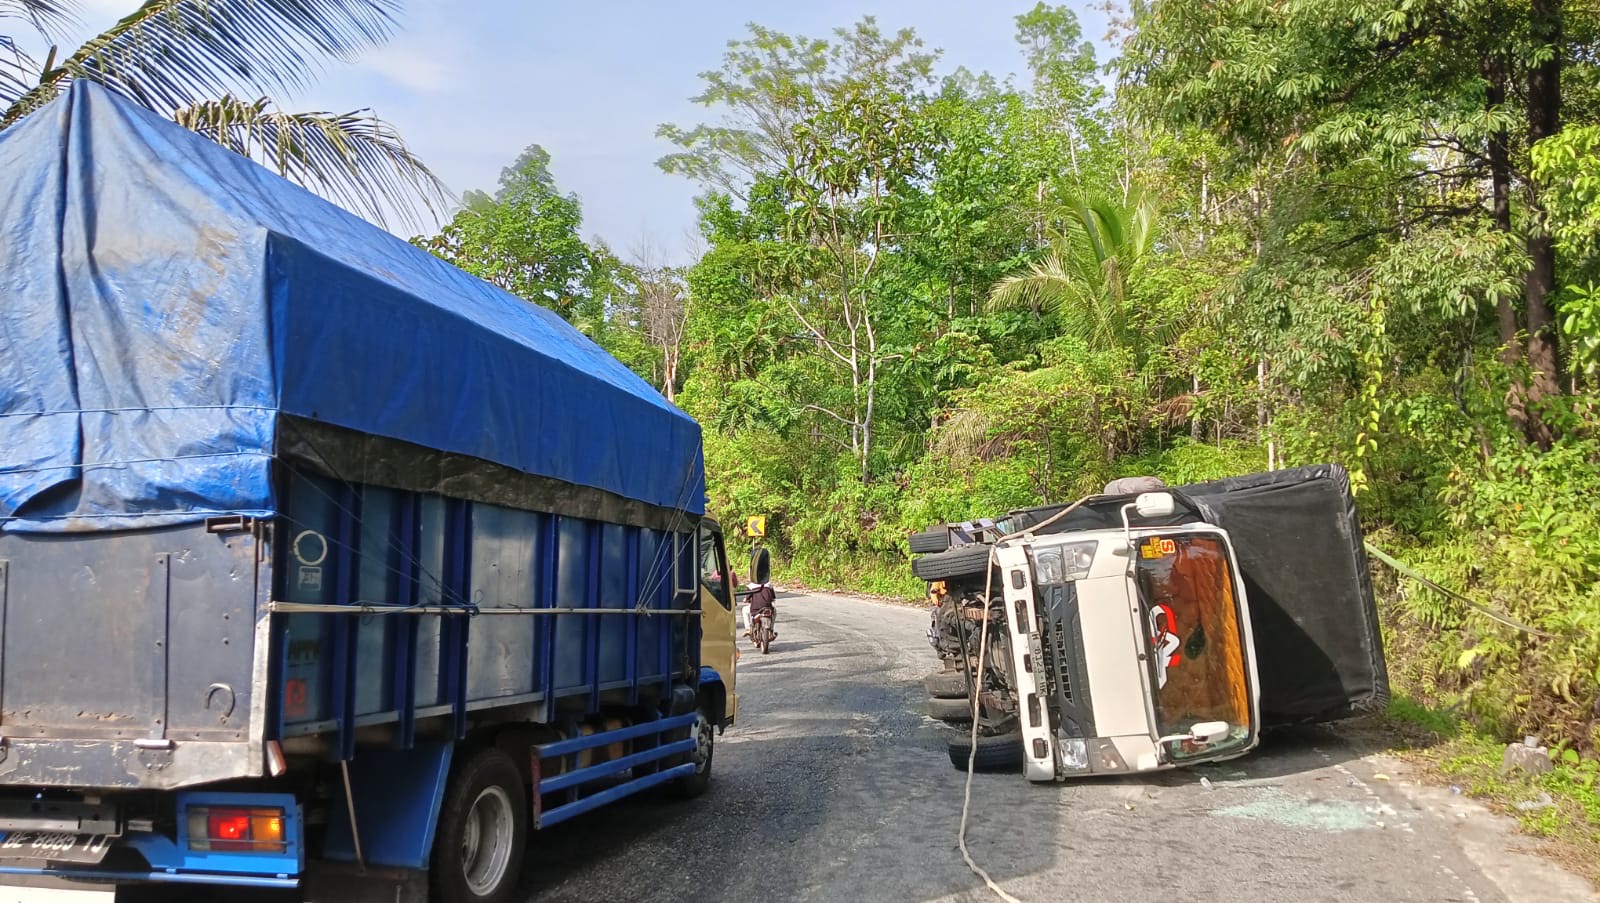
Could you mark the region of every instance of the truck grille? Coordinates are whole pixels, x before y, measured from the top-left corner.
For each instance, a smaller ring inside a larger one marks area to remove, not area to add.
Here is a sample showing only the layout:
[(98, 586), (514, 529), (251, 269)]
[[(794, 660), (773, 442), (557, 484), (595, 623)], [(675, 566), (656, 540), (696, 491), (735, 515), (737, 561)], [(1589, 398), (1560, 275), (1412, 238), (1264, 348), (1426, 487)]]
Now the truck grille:
[(1076, 583), (1070, 583), (1041, 587), (1039, 591), (1042, 611), (1040, 644), (1047, 689), (1051, 704), (1053, 726), (1061, 736), (1086, 738), (1095, 736), (1092, 704), (1087, 680)]

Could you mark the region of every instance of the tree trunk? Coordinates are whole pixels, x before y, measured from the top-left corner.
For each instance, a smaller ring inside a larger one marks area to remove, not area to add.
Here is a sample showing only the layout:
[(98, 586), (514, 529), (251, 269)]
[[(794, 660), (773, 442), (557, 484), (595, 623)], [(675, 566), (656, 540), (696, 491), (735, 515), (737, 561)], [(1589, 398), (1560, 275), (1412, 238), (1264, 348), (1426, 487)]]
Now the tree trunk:
[[(1497, 321), (1501, 363), (1513, 372), (1512, 381), (1506, 400), (1508, 417), (1519, 430), (1526, 432), (1528, 428), (1527, 391), (1515, 370), (1523, 361), (1523, 352), (1518, 312), (1512, 298), (1503, 293), (1497, 298)], [(1493, 221), (1497, 230), (1508, 235), (1513, 231), (1510, 201), (1511, 189), (1511, 170), (1506, 134), (1497, 131), (1489, 140), (1488, 149), (1492, 189)], [(1506, 99), (1506, 76), (1504, 60), (1491, 56), (1483, 61), (1483, 73), (1487, 82), (1486, 103), (1489, 111), (1504, 106)]]
[(675, 384), (678, 366), (676, 350), (669, 350), (665, 357), (663, 364), (663, 393), (667, 401), (675, 403)]
[(1199, 375), (1195, 374), (1192, 378), (1193, 403), (1191, 408), (1190, 425), (1191, 440), (1197, 443), (1201, 440), (1202, 426), (1199, 412), (1200, 408), (1199, 404), (1201, 387)]
[[(1562, 394), (1562, 373), (1552, 300), (1555, 289), (1555, 245), (1543, 222), (1543, 212), (1536, 187), (1529, 187), (1535, 220), (1529, 231), (1527, 246), (1531, 268), (1525, 284), (1525, 298), (1528, 332), (1528, 361), (1533, 372), (1529, 394), (1534, 414), (1529, 420), (1529, 438), (1543, 448), (1549, 448), (1553, 440), (1552, 432), (1538, 412), (1538, 402)], [(1560, 84), (1563, 0), (1531, 0), (1532, 30), (1536, 43), (1548, 52), (1548, 59), (1529, 70), (1527, 91), (1528, 137), (1530, 146), (1560, 130), (1561, 94)]]

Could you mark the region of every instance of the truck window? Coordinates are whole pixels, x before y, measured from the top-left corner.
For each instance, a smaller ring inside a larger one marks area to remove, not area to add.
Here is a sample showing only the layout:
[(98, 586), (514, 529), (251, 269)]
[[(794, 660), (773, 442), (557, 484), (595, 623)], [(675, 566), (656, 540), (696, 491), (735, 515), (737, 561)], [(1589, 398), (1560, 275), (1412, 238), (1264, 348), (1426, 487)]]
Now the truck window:
[(721, 534), (702, 526), (700, 533), (700, 555), (701, 581), (712, 593), (724, 609), (731, 610), (730, 592), (732, 588), (728, 585), (726, 560)]
[[(1137, 554), (1137, 576), (1150, 646), (1158, 732), (1163, 736), (1187, 733), (1197, 722), (1224, 721), (1232, 728), (1229, 739), (1203, 750), (1212, 754), (1230, 744), (1247, 742), (1251, 717), (1239, 614), (1228, 552), (1220, 538), (1204, 534), (1172, 534), (1142, 539)], [(1182, 741), (1168, 746), (1174, 760), (1202, 752), (1197, 748), (1186, 749)]]

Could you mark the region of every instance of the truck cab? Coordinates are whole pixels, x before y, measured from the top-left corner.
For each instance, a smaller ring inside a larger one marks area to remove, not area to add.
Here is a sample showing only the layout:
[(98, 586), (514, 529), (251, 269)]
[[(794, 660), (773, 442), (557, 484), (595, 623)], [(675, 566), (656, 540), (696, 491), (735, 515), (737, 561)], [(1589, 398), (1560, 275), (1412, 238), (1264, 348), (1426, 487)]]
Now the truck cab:
[[(1259, 694), (1246, 593), (1227, 532), (1196, 522), (1160, 527), (1138, 526), (1044, 535), (1027, 534), (997, 544), (993, 552), (1004, 597), (1005, 669), (1023, 743), (1025, 776), (1034, 781), (1061, 780), (1077, 776), (1149, 771), (1240, 756), (1256, 747), (1259, 731)], [(1170, 493), (1147, 493), (1124, 507), (1124, 518), (1171, 518), (1175, 504)]]
[(738, 699), (735, 687), (738, 654), (736, 646), (737, 623), (734, 599), (736, 590), (729, 567), (723, 530), (718, 522), (708, 517), (702, 519), (699, 533), (701, 580), (700, 588), (701, 664), (703, 669), (709, 668), (719, 677), (726, 696), (720, 728), (731, 725), (737, 717)]
[(959, 635), (937, 639), (936, 647), (966, 650), (959, 663), (976, 698), (980, 734), (1018, 737), (1025, 776), (1034, 782), (1151, 771), (1244, 755), (1256, 746), (1261, 725), (1259, 688), (1249, 602), (1228, 531), (1180, 511), (1172, 493), (1153, 492), (1122, 498), (1092, 497), (1076, 517), (1058, 525), (1055, 517), (1014, 518), (1001, 527), (1007, 533), (918, 561), (918, 572), (929, 577), (937, 604), (949, 610), (935, 624), (955, 625)]

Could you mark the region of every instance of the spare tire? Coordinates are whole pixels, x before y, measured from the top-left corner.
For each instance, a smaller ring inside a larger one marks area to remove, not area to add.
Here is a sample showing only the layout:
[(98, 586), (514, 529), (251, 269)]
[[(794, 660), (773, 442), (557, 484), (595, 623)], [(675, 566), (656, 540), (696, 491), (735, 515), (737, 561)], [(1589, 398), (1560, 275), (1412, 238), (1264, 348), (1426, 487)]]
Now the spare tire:
[(962, 671), (958, 670), (933, 673), (924, 679), (925, 687), (930, 697), (938, 699), (966, 699), (968, 695), (968, 682), (966, 674)]
[[(1001, 735), (977, 737), (974, 771), (981, 772), (1021, 771), (1024, 763), (1023, 739), (1020, 731)], [(960, 771), (966, 771), (972, 747), (970, 733), (962, 732), (959, 736), (948, 740), (948, 754), (952, 765)]]
[(959, 699), (933, 698), (928, 699), (928, 710), (931, 717), (950, 723), (968, 723), (972, 720), (971, 701), (966, 696)]
[(929, 581), (976, 576), (981, 579), (986, 574), (991, 548), (989, 544), (975, 544), (953, 548), (936, 554), (927, 555), (912, 562), (913, 574), (920, 579)]
[(1150, 476), (1121, 477), (1111, 481), (1104, 487), (1103, 494), (1108, 496), (1127, 495), (1136, 495), (1140, 493), (1161, 491), (1167, 488), (1165, 482), (1158, 477)]
[(948, 529), (942, 526), (909, 535), (908, 541), (909, 548), (912, 553), (922, 554), (944, 552), (950, 547), (950, 538)]

